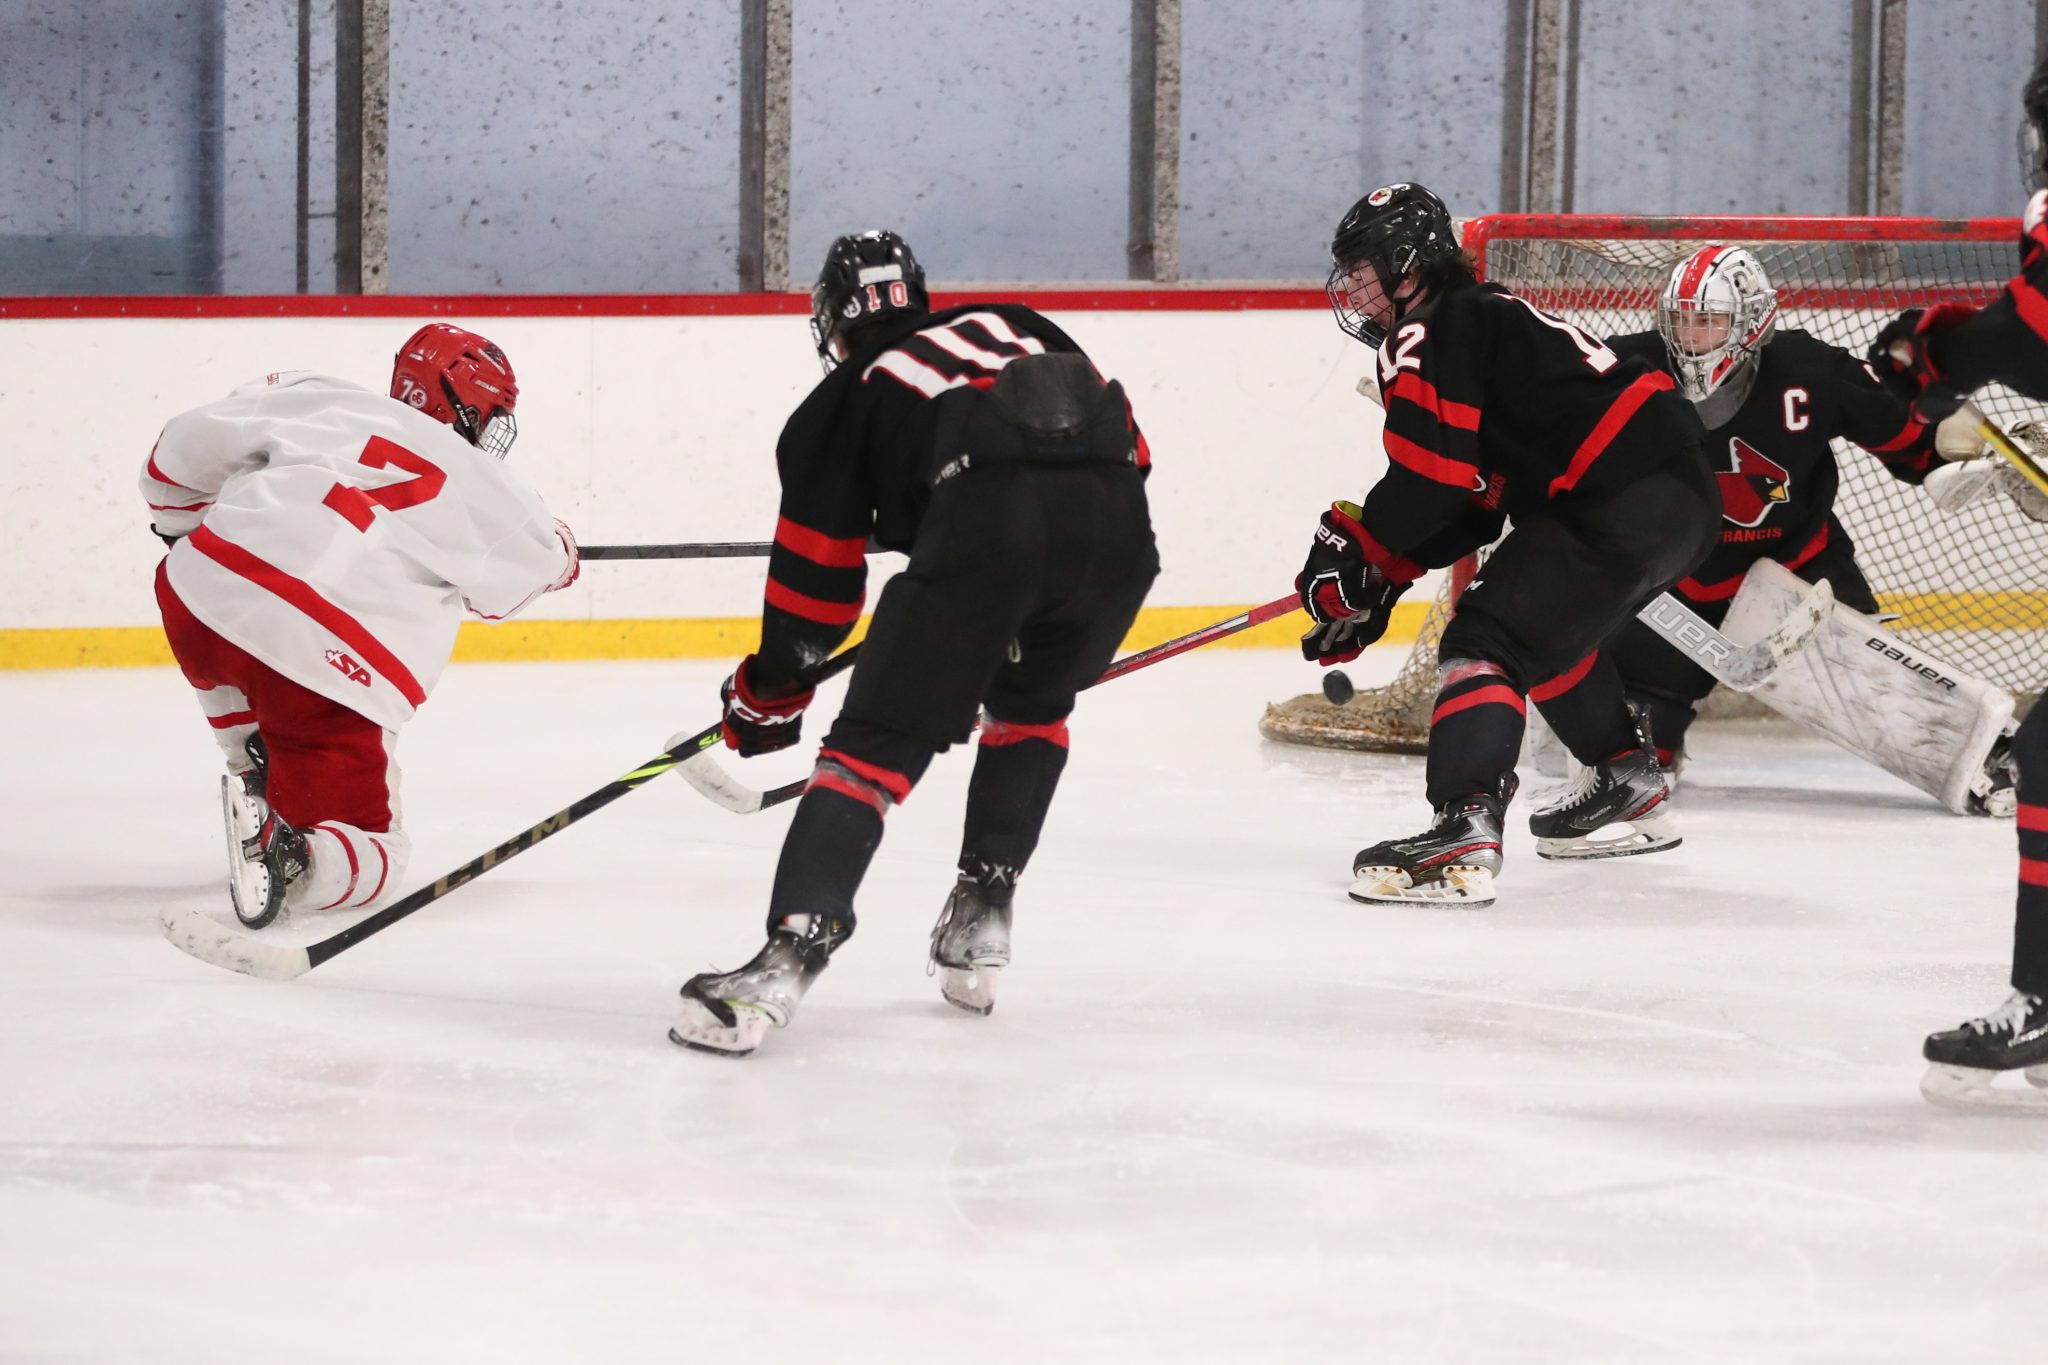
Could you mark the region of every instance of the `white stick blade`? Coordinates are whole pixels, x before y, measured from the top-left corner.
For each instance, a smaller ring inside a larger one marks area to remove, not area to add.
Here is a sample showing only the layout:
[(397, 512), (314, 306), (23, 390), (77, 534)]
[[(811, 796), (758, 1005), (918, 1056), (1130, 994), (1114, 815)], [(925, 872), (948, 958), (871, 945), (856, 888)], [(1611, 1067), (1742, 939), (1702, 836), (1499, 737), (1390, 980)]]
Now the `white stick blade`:
[(230, 927), (197, 910), (186, 908), (165, 909), (160, 916), (160, 927), (167, 941), (188, 955), (211, 966), (266, 980), (289, 980), (304, 974), (312, 965), (305, 948), (267, 942)]
[(687, 783), (715, 804), (731, 812), (745, 814), (761, 810), (763, 793), (740, 783), (713, 761), (707, 752), (694, 756), (677, 766), (675, 770)]

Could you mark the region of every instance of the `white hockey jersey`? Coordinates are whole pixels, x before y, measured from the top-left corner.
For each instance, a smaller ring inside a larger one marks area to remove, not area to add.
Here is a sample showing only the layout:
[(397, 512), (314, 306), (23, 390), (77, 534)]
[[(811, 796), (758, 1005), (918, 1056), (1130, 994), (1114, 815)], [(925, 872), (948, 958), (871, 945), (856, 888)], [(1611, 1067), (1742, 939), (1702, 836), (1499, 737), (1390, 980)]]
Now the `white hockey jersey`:
[(426, 699), (450, 657), (463, 605), (492, 620), (510, 616), (569, 574), (570, 554), (540, 498), (499, 460), (469, 445), (451, 428), (387, 396), (327, 375), (288, 371), (269, 375), (167, 423), (145, 467), (140, 484), (158, 530), (181, 537), (167, 558), (169, 584), (199, 620), (276, 671), (388, 728), (397, 728)]

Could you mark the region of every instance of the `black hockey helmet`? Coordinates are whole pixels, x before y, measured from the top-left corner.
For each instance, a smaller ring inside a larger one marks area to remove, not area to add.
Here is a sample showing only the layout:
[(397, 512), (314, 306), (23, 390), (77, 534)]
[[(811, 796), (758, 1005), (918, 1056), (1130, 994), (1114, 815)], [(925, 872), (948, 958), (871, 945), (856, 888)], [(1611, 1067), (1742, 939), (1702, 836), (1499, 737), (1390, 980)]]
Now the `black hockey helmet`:
[[(914, 315), (930, 311), (924, 273), (906, 241), (894, 231), (877, 230), (838, 237), (832, 244), (812, 292), (811, 323), (814, 344), (828, 373), (851, 350), (850, 335), (881, 319), (897, 315)], [(835, 339), (842, 343), (837, 353), (832, 349)]]
[(2048, 51), (2044, 49), (2023, 89), (2022, 102), (2024, 117), (2019, 128), (2019, 153), (2023, 183), (2029, 194), (2048, 186)]
[[(1403, 281), (1458, 252), (1459, 247), (1448, 210), (1438, 197), (1419, 184), (1399, 182), (1376, 189), (1352, 205), (1339, 223), (1332, 242), (1333, 267), (1326, 288), (1341, 329), (1375, 348), (1385, 339), (1385, 329), (1374, 320), (1381, 302), (1392, 303), (1397, 320), (1401, 306), (1392, 299)], [(1361, 265), (1370, 265), (1378, 283), (1379, 298), (1361, 298), (1354, 275)]]

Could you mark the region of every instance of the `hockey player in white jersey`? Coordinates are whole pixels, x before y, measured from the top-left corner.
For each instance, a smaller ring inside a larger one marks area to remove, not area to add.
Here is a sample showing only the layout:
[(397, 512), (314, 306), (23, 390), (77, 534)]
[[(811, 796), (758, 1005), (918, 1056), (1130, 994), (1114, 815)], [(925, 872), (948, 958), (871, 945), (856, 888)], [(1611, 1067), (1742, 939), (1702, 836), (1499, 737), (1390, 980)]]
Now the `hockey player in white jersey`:
[(166, 635), (228, 761), (222, 791), (234, 911), (251, 928), (270, 924), (282, 911), (371, 906), (396, 887), (410, 847), (399, 821), (395, 733), (425, 700), (449, 659), (463, 607), (494, 621), (575, 580), (580, 563), (572, 534), (502, 462), (515, 434), (516, 378), (502, 351), (483, 337), (446, 323), (422, 327), (398, 353), (388, 396), (316, 372), (274, 372), (167, 423), (140, 478), (156, 532), (172, 545), (155, 578)]

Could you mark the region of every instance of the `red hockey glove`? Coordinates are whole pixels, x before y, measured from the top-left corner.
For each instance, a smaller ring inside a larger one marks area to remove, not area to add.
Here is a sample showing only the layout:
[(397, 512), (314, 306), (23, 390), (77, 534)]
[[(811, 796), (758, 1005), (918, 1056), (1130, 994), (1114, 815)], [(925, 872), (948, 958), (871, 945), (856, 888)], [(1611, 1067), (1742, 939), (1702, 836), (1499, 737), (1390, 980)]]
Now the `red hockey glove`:
[(1907, 309), (1883, 328), (1868, 348), (1867, 360), (1884, 388), (1910, 405), (1914, 419), (1932, 426), (1956, 411), (1969, 396), (1946, 379), (1930, 356), (1930, 342), (1934, 337), (1967, 321), (1977, 310), (1960, 304), (1940, 304), (1930, 309)]
[(765, 698), (757, 694), (748, 674), (756, 656), (749, 654), (721, 686), (720, 695), (724, 708), (722, 726), (725, 745), (747, 758), (788, 748), (800, 739), (802, 714), (814, 698), (815, 688), (808, 687), (788, 696)]
[(1411, 584), (1405, 583), (1385, 583), (1376, 589), (1376, 598), (1367, 609), (1353, 616), (1324, 625), (1315, 626), (1301, 638), (1303, 658), (1326, 667), (1356, 659), (1366, 647), (1378, 641), (1385, 633), (1390, 623), (1392, 609)]
[(1387, 578), (1382, 568), (1368, 560), (1364, 548), (1367, 538), (1359, 519), (1358, 505), (1339, 501), (1322, 515), (1305, 565), (1295, 582), (1304, 609), (1320, 627), (1341, 622), (1373, 607)]
[(580, 575), (580, 551), (571, 529), (561, 519), (555, 519), (554, 526), (559, 539), (567, 552), (568, 560), (566, 570), (545, 590), (551, 592), (565, 588), (575, 583)]

